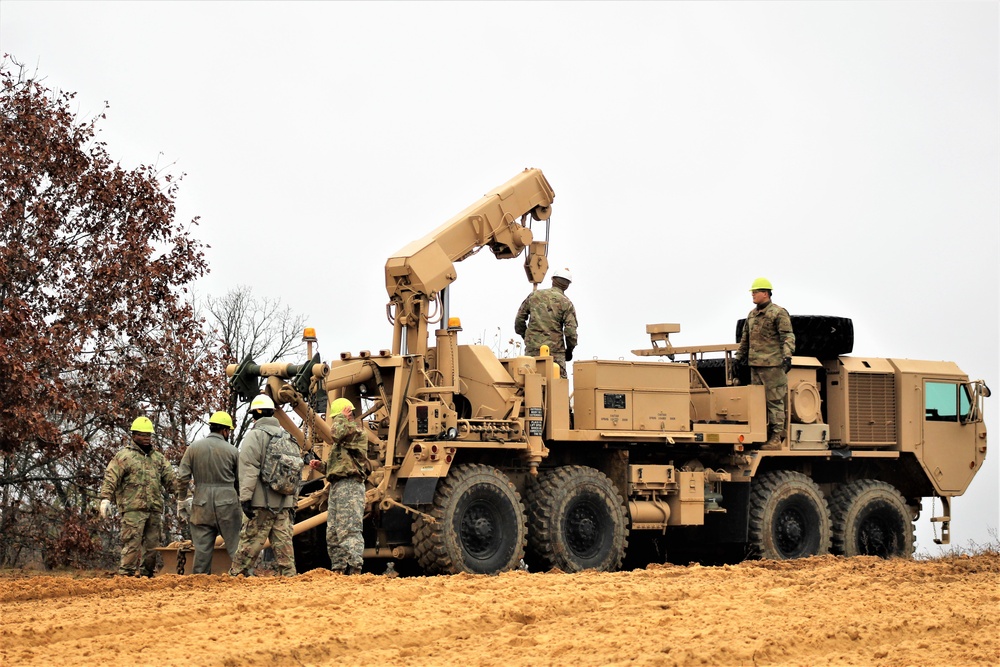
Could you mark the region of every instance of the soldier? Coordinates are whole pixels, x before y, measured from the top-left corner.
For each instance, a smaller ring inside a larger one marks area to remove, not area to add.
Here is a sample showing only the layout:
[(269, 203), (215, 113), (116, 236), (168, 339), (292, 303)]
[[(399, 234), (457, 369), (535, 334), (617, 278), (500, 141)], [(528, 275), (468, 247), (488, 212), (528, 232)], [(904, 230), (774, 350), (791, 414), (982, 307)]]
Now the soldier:
[(752, 384), (764, 386), (767, 404), (768, 440), (761, 450), (779, 450), (785, 437), (786, 409), (788, 388), (787, 377), (795, 347), (795, 338), (788, 311), (771, 301), (772, 285), (766, 278), (757, 278), (751, 285), (752, 300), (757, 306), (748, 314), (742, 333), (739, 349), (734, 356), (737, 364), (749, 364)]
[(246, 518), (229, 574), (234, 576), (240, 574), (249, 575), (251, 566), (264, 547), (265, 542), (269, 539), (277, 561), (279, 576), (292, 576), (296, 574), (292, 541), (293, 533), (293, 513), (296, 503), (296, 494), (285, 495), (279, 494), (261, 481), (259, 476), (267, 445), (271, 438), (281, 437), (285, 433), (274, 416), (274, 403), (267, 395), (258, 395), (251, 403), (250, 410), (255, 426), (242, 442), (239, 451), (239, 498), (242, 510)]
[(104, 518), (110, 517), (113, 502), (121, 511), (121, 534), (122, 548), (118, 575), (153, 577), (156, 565), (155, 548), (159, 546), (164, 505), (163, 492), (172, 490), (175, 482), (174, 470), (162, 453), (152, 448), (153, 424), (147, 417), (137, 417), (131, 425), (131, 442), (115, 454), (107, 467), (100, 491), (100, 512)]
[(560, 368), (562, 378), (567, 378), (566, 362), (573, 359), (573, 351), (577, 344), (577, 319), (574, 305), (565, 294), (572, 280), (572, 276), (569, 269), (564, 268), (554, 271), (552, 278), (552, 288), (533, 291), (522, 303), (518, 311), (514, 326), (515, 332), (525, 340), (525, 353), (531, 356), (538, 356), (541, 345), (548, 345), (551, 355)]
[[(194, 574), (210, 574), (216, 538), (221, 533), (231, 560), (235, 555), (239, 542), (242, 519), (238, 490), (238, 469), (239, 451), (228, 441), (234, 425), (229, 413), (218, 411), (209, 418), (210, 435), (195, 442), (185, 451), (177, 472), (176, 493), (178, 500), (178, 516), (189, 521), (195, 552), (193, 570)], [(193, 479), (195, 487), (193, 499), (188, 497), (189, 482)]]
[(347, 398), (337, 398), (330, 406), (329, 414), (333, 415), (331, 430), (334, 441), (325, 463), (315, 459), (310, 462), (310, 467), (325, 474), (330, 484), (328, 506), (327, 545), (332, 571), (351, 575), (362, 571), (364, 543), (362, 529), (365, 500), (365, 462), (367, 458), (367, 439), (362, 428), (353, 418), (354, 405)]

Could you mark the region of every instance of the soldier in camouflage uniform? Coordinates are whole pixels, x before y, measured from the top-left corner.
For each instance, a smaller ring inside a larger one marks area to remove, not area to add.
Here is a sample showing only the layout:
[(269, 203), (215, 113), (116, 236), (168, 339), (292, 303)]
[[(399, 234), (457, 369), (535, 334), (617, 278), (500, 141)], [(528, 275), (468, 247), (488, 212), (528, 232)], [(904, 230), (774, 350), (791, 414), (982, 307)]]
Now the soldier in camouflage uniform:
[(338, 398), (332, 402), (328, 413), (332, 416), (331, 431), (334, 442), (325, 462), (310, 460), (310, 467), (324, 473), (330, 484), (328, 504), (327, 543), (332, 571), (347, 574), (356, 574), (362, 571), (364, 543), (362, 530), (365, 501), (365, 462), (367, 458), (367, 439), (362, 428), (353, 418), (353, 405), (347, 398)]
[(764, 385), (767, 404), (768, 440), (761, 450), (779, 450), (785, 437), (785, 426), (787, 419), (787, 398), (788, 390), (787, 373), (791, 366), (791, 359), (795, 349), (795, 338), (788, 311), (771, 301), (772, 285), (766, 278), (757, 278), (751, 286), (752, 299), (756, 306), (748, 315), (742, 332), (739, 350), (734, 354), (738, 364), (749, 364), (752, 384)]
[(297, 500), (295, 494), (287, 495), (279, 494), (261, 481), (259, 477), (266, 447), (272, 436), (280, 436), (283, 430), (275, 417), (273, 401), (267, 395), (258, 395), (251, 403), (251, 415), (254, 420), (254, 427), (242, 441), (239, 451), (239, 496), (241, 507), (246, 518), (229, 574), (235, 576), (240, 574), (249, 575), (251, 567), (269, 538), (277, 561), (278, 575), (283, 576), (296, 576), (292, 539), (294, 515)]
[[(217, 535), (221, 535), (230, 558), (234, 558), (239, 542), (243, 515), (240, 507), (238, 491), (238, 450), (228, 441), (234, 425), (229, 413), (220, 411), (213, 414), (209, 420), (210, 434), (187, 447), (177, 471), (176, 492), (178, 500), (178, 515), (189, 522), (195, 552), (193, 574), (210, 574)], [(188, 499), (188, 488), (192, 478), (195, 486), (193, 498)]]
[(175, 481), (174, 469), (162, 453), (152, 448), (153, 424), (147, 417), (139, 417), (132, 422), (131, 431), (132, 442), (115, 454), (109, 463), (100, 490), (100, 512), (106, 518), (110, 516), (112, 502), (121, 511), (121, 535), (122, 547), (118, 575), (153, 577), (156, 566), (156, 547), (160, 546), (164, 490), (172, 491)]
[(568, 269), (558, 269), (553, 274), (551, 288), (534, 291), (523, 301), (518, 311), (514, 326), (515, 332), (525, 340), (525, 353), (530, 356), (538, 356), (541, 345), (548, 345), (550, 354), (559, 366), (563, 378), (567, 377), (566, 362), (572, 360), (574, 349), (578, 343), (577, 332), (578, 324), (574, 305), (565, 294), (572, 280), (572, 275)]

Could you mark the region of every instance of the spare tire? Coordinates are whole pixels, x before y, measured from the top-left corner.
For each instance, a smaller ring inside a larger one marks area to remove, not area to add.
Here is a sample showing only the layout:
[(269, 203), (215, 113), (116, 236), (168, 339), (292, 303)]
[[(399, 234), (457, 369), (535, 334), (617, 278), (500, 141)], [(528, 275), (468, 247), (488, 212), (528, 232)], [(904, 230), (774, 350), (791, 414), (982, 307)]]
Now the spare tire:
[[(816, 357), (820, 359), (829, 359), (852, 353), (854, 340), (853, 321), (849, 318), (832, 316), (790, 315), (791, 322), (796, 339), (795, 355)], [(737, 321), (736, 332), (736, 342), (740, 342), (746, 318)]]

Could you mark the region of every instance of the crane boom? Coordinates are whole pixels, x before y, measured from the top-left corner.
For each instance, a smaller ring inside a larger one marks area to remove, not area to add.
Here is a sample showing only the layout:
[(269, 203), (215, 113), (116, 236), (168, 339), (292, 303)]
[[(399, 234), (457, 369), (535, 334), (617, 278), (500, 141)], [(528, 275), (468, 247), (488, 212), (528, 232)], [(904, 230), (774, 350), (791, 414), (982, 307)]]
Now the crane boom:
[(524, 224), (526, 216), (531, 215), (534, 220), (548, 220), (555, 193), (540, 170), (528, 169), (492, 191), (427, 235), (408, 244), (388, 258), (385, 267), (386, 288), (390, 300), (388, 305), (395, 327), (393, 351), (398, 354), (404, 333), (409, 352), (421, 352), (426, 346), (426, 320), (428, 316), (428, 303), (457, 278), (454, 263), (462, 260), (484, 247), (489, 247), (498, 259), (515, 258), (529, 247), (529, 255), (525, 264), (530, 282), (537, 284), (543, 279), (547, 268), (545, 257), (545, 242), (533, 241), (532, 231)]

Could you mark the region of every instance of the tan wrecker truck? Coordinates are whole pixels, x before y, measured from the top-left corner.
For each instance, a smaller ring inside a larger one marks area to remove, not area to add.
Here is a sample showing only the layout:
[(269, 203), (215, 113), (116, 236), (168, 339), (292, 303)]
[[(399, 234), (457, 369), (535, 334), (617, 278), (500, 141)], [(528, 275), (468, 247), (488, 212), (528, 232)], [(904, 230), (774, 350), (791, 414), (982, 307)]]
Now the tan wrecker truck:
[[(940, 543), (948, 544), (952, 498), (963, 493), (986, 458), (986, 436), (982, 408), (990, 389), (949, 362), (848, 356), (854, 342), (850, 319), (827, 317), (793, 317), (799, 351), (789, 375), (787, 439), (779, 451), (755, 451), (766, 440), (765, 391), (738, 376), (732, 357), (736, 343), (675, 348), (669, 337), (680, 332), (679, 324), (649, 324), (650, 347), (634, 351), (637, 361), (574, 361), (572, 380), (562, 379), (550, 356), (498, 358), (488, 346), (460, 344), (460, 325), (451, 316), (447, 288), (456, 278), (455, 264), (486, 246), (501, 260), (524, 255), (527, 277), (536, 287), (546, 275), (548, 226), (554, 192), (540, 170), (527, 169), (424, 237), (400, 249), (384, 266), (393, 331), (392, 349), (341, 354), (339, 359), (257, 365), (249, 358), (226, 369), (232, 386), (246, 401), (262, 390), (300, 419), (279, 410), (277, 415), (308, 455), (325, 456), (330, 430), (323, 416), (327, 402), (344, 395), (360, 407), (369, 442), (365, 541), (366, 568), (413, 558), (424, 573), (494, 573), (526, 565), (533, 570), (613, 570), (680, 553), (693, 559), (796, 558), (827, 553), (910, 557), (914, 547), (913, 526), (924, 498), (937, 499)], [(325, 543), (326, 481), (305, 467), (294, 543), (299, 571), (328, 565)], [(542, 227), (546, 240), (536, 240), (533, 228)]]

